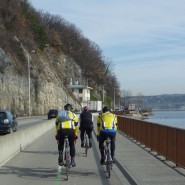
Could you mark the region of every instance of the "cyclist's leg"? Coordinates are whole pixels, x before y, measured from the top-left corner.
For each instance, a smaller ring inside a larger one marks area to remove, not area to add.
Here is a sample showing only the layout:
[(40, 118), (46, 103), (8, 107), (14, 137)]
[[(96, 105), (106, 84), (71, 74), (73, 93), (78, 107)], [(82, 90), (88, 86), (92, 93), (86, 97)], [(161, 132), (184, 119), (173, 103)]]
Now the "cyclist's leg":
[(81, 131), (80, 135), (81, 141), (81, 147), (84, 147), (84, 135), (85, 131), (84, 127), (81, 127)]
[(100, 133), (99, 138), (99, 148), (101, 156), (100, 164), (103, 165), (104, 163), (104, 142), (106, 139), (106, 133)]
[(64, 141), (64, 137), (62, 136), (64, 136), (62, 132), (60, 132), (59, 137), (58, 149), (59, 155), (58, 160), (58, 164), (61, 166), (63, 166), (63, 155)]
[(115, 162), (114, 158), (115, 152), (115, 144), (116, 136), (116, 132), (113, 132), (109, 133), (109, 136), (111, 140), (111, 155), (113, 162)]
[(75, 146), (74, 142), (75, 138), (75, 134), (73, 129), (70, 129), (68, 133), (68, 137), (70, 149), (71, 161), (72, 168), (73, 167), (77, 166), (76, 165), (75, 160)]
[(91, 149), (92, 145), (92, 130), (93, 130), (92, 126), (89, 126), (86, 131), (87, 131), (87, 133), (89, 140), (89, 146)]

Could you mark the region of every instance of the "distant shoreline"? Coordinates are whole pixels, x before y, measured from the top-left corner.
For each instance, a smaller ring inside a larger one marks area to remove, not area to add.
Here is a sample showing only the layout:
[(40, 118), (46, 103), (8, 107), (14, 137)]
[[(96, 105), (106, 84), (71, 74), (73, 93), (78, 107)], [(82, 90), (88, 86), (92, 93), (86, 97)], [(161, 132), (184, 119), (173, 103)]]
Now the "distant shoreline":
[(152, 111), (185, 111), (185, 109), (152, 109)]

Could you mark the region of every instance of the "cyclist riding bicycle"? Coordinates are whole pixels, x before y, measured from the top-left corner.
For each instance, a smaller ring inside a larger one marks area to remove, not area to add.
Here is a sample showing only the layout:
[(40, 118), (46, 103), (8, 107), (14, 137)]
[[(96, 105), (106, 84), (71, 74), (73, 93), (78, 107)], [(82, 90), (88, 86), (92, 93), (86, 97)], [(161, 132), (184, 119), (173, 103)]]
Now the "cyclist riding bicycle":
[(77, 166), (76, 165), (74, 158), (75, 160), (75, 141), (78, 137), (78, 117), (72, 111), (73, 108), (71, 104), (66, 104), (64, 107), (64, 111), (65, 109), (68, 113), (68, 117), (69, 115), (70, 120), (62, 122), (59, 121), (59, 117), (57, 114), (56, 121), (56, 138), (58, 142), (58, 153), (59, 151), (58, 164), (61, 166), (63, 166), (63, 151), (64, 145), (65, 135), (68, 135), (68, 137), (70, 148), (71, 162), (71, 166), (73, 167)]
[(81, 147), (84, 147), (84, 136), (85, 130), (87, 134), (89, 139), (89, 146), (91, 149), (92, 145), (92, 139), (93, 123), (93, 117), (87, 106), (86, 105), (83, 109), (83, 111), (80, 115), (80, 128), (79, 128), (81, 132), (80, 136), (81, 140)]
[(112, 110), (107, 106), (105, 106), (102, 110), (103, 113), (98, 116), (97, 121), (97, 131), (98, 133), (97, 138), (99, 142), (99, 148), (101, 156), (100, 164), (103, 165), (104, 163), (104, 142), (107, 138), (108, 136), (111, 140), (111, 155), (113, 163), (115, 162), (114, 158), (115, 148), (115, 143), (117, 128), (118, 125), (117, 120), (117, 116), (109, 111)]

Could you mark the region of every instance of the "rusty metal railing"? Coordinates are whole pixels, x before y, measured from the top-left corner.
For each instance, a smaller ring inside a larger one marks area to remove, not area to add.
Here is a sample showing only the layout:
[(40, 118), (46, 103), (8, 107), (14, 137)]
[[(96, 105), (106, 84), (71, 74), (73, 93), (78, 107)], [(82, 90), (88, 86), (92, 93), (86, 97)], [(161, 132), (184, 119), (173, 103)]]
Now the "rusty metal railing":
[(178, 166), (185, 168), (185, 130), (166, 126), (152, 123), (140, 120), (132, 119), (124, 117), (118, 116), (118, 126), (119, 130), (123, 132), (130, 137), (131, 137), (148, 147), (153, 151), (154, 151), (172, 161)]

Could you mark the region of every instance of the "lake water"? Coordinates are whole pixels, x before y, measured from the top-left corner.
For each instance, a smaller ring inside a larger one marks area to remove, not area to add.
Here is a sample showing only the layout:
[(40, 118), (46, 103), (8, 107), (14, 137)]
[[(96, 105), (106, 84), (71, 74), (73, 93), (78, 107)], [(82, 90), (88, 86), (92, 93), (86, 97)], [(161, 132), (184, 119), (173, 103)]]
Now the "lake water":
[(165, 125), (178, 128), (182, 128), (185, 129), (185, 111), (153, 111), (153, 115), (152, 116), (148, 116), (150, 117), (144, 121), (154, 122), (152, 123), (158, 123), (162, 125)]

